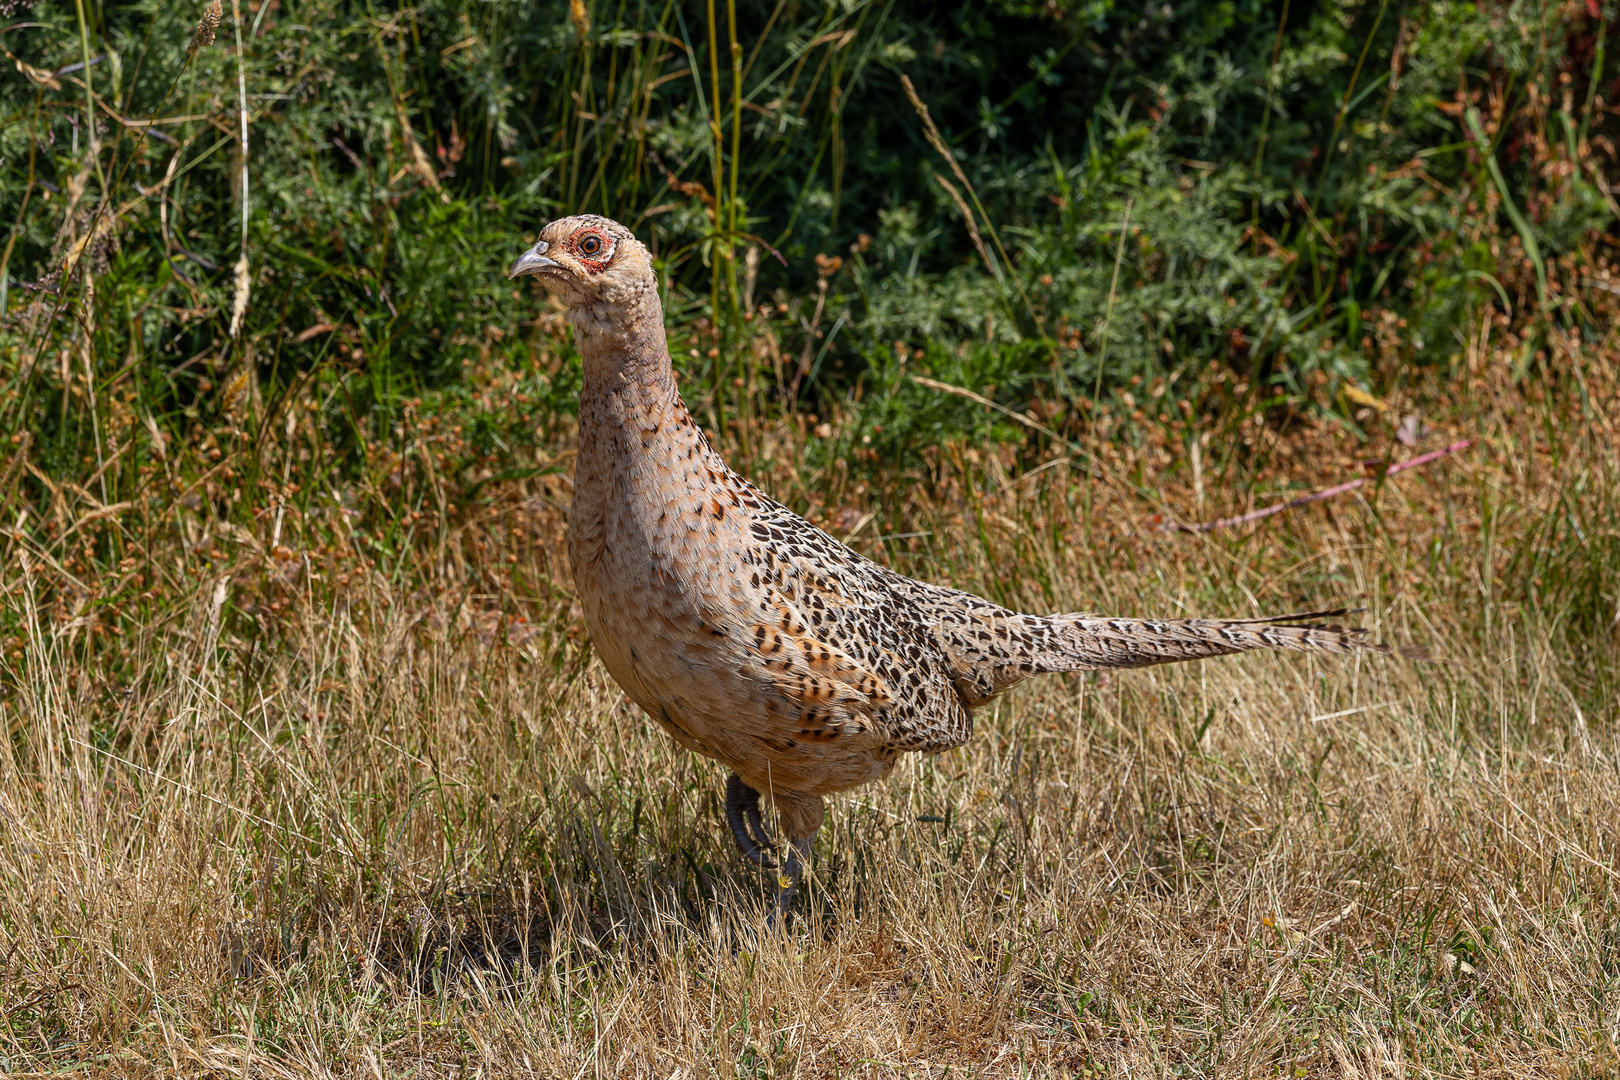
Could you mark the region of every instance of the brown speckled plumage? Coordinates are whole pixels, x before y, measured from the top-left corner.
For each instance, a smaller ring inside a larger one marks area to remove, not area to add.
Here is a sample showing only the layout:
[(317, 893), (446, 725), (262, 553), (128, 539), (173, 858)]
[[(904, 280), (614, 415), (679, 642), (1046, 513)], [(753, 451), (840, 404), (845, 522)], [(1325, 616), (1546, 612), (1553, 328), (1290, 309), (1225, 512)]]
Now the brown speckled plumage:
[(972, 733), (971, 710), (1033, 673), (1144, 666), (1265, 648), (1346, 652), (1367, 646), (1359, 629), (1282, 624), (1285, 620), (1134, 620), (1075, 614), (1040, 616), (1009, 611), (973, 595), (904, 577), (867, 560), (759, 491), (727, 466), (696, 425), (676, 390), (649, 253), (622, 225), (599, 217), (575, 217), (552, 222), (512, 275), (536, 274), (567, 306), (585, 368), (568, 546), (571, 565), (595, 650), (624, 691), (683, 746), (727, 765), (742, 781), (728, 787), (728, 813), (739, 844), (758, 862), (771, 841), (759, 821), (756, 792), (769, 793), (788, 842), (787, 871), (796, 880), (824, 815), (823, 796), (887, 776), (902, 751), (936, 752), (962, 744)]

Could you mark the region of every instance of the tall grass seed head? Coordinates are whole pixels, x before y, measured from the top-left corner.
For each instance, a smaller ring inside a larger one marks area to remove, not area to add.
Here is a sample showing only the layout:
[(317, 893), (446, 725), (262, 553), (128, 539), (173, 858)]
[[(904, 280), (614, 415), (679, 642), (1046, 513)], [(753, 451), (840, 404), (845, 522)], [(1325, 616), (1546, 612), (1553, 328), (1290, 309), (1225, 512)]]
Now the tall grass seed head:
[(217, 30), (223, 19), (222, 0), (213, 0), (205, 9), (196, 26), (188, 50), (188, 57), (194, 57), (199, 50), (212, 44), (215, 40)]

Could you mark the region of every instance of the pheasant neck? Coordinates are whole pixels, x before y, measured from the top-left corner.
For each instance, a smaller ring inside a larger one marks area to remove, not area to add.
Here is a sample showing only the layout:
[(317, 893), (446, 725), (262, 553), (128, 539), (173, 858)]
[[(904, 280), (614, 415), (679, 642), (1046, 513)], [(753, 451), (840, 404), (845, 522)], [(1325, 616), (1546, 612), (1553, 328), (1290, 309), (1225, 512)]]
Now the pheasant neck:
[(662, 308), (655, 291), (649, 291), (632, 304), (616, 305), (610, 312), (584, 307), (573, 310), (574, 339), (582, 357), (584, 381), (581, 400), (581, 426), (594, 421), (618, 426), (632, 421), (654, 421), (678, 399), (663, 322)]
[(655, 290), (649, 291), (621, 303), (580, 305), (570, 311), (576, 342), (583, 360), (586, 383), (626, 381), (641, 384), (652, 381), (674, 385), (663, 320), (662, 307)]

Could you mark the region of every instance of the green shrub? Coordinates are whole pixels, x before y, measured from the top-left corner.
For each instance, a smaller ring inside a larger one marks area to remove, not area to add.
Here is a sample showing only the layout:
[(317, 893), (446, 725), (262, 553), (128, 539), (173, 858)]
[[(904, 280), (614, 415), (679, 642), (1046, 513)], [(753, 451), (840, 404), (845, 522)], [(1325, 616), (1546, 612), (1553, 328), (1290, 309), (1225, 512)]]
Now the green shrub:
[[(85, 2), (9, 0), (14, 74), (0, 84), (0, 213), (15, 223), (3, 254), (5, 437), (31, 431), (50, 472), (79, 469), (108, 417), (59, 354), (89, 355), (92, 380), (134, 379), (137, 411), (177, 436), (230, 412), (219, 393), (246, 369), (274, 403), (303, 379), (341, 393), (350, 438), (388, 438), (402, 398), (449, 391), (471, 365), (498, 363), (535, 372), (535, 407), (553, 417), (571, 406), (573, 379), (529, 292), (506, 283), (503, 268), (544, 219), (582, 209), (627, 221), (656, 249), (678, 338), (705, 336), (719, 351), (678, 349), (692, 391), (721, 425), (738, 409), (842, 406), (909, 440), (1020, 431), (970, 404), (908, 390), (894, 358), (896, 341), (931, 358), (920, 367), (1019, 409), (1036, 395), (1074, 402), (1138, 378), (1222, 362), (1298, 401), (1316, 381), (1388, 379), (1379, 366), (1455, 361), (1461, 329), (1491, 303), (1577, 326), (1590, 319), (1578, 301), (1541, 304), (1540, 290), (1577, 294), (1583, 238), (1613, 226), (1613, 200), (1598, 185), (1615, 158), (1609, 19), (1599, 10), (1357, 2), (1311, 7), (1204, 0), (1128, 9), (1101, 2), (939, 6), (917, 2), (754, 0), (732, 5), (439, 0), (395, 7), (324, 0), (253, 0), (192, 58), (187, 47), (203, 6)], [(812, 365), (750, 405), (731, 392), (749, 307), (769, 301), (791, 315), (771, 321), (786, 353)], [(910, 76), (952, 159), (945, 160), (900, 85)], [(244, 244), (250, 287), (239, 333), (230, 332)], [(249, 117), (245, 226), (238, 101), (245, 90)], [(1477, 107), (1490, 145), (1483, 150), (1464, 113)], [(1405, 318), (1398, 342), (1376, 327)]]

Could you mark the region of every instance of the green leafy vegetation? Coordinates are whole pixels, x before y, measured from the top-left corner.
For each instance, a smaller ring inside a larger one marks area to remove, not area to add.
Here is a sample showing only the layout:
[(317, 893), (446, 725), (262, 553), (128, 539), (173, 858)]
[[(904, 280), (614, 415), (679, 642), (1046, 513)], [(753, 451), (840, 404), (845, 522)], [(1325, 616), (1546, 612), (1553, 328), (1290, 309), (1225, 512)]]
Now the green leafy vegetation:
[[(715, 347), (680, 353), (720, 428), (730, 416), (887, 398), (880, 352), (940, 345), (963, 357), (952, 373), (1012, 406), (1042, 396), (1074, 406), (1135, 377), (1183, 377), (1216, 359), (1298, 407), (1330, 408), (1341, 380), (1366, 386), (1404, 366), (1454, 363), (1467, 327), (1488, 305), (1562, 329), (1598, 330), (1579, 283), (1595, 269), (1582, 244), (1615, 221), (1604, 177), (1615, 152), (1603, 9), (1341, 4), (1322, 8), (1194, 3), (1119, 10), (1108, 4), (990, 5), (745, 3), (711, 11), (678, 5), (436, 2), (393, 8), (319, 0), (280, 0), (225, 13), (217, 43), (188, 53), (198, 8), (17, 1), (5, 37), (17, 74), (1, 87), (0, 214), (16, 223), (4, 254), (9, 435), (32, 430), (67, 463), (94, 445), (96, 423), (78, 407), (50, 408), (61, 366), (41, 359), (86, 332), (98, 380), (120, 372), (158, 424), (179, 433), (186, 408), (215, 408), (220, 369), (243, 366), (271, 395), (341, 368), (370, 438), (385, 438), (401, 398), (445, 388), (491, 349), (508, 365), (533, 364), (546, 351), (529, 292), (512, 290), (501, 273), (526, 234), (559, 213), (598, 211), (628, 222), (658, 251), (674, 318)], [(785, 378), (761, 381), (745, 344), (765, 322), (793, 363)], [(565, 375), (545, 406), (565, 412), (572, 395)]]

